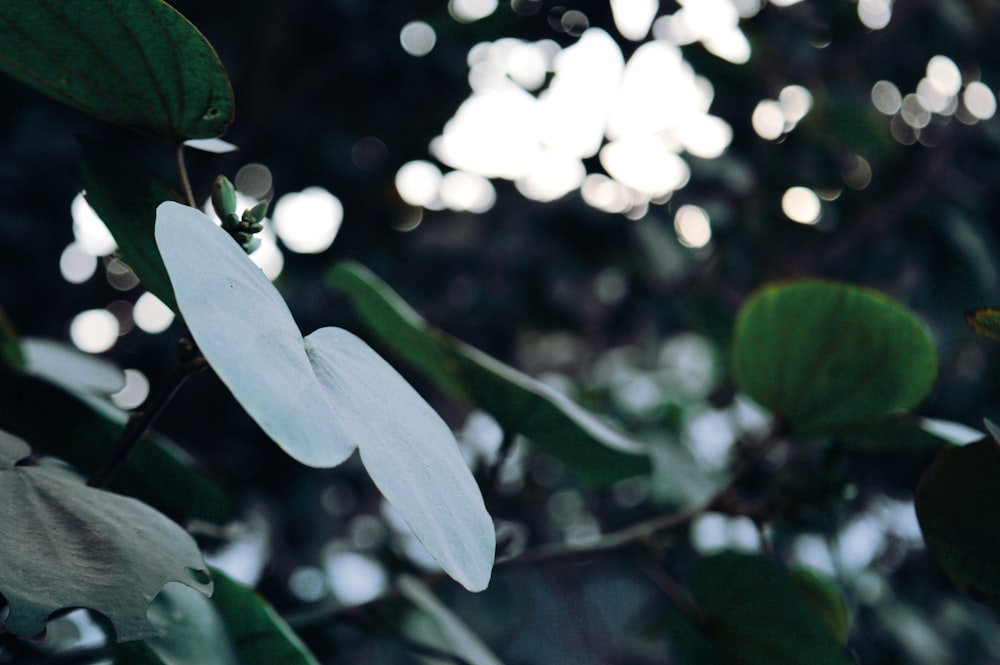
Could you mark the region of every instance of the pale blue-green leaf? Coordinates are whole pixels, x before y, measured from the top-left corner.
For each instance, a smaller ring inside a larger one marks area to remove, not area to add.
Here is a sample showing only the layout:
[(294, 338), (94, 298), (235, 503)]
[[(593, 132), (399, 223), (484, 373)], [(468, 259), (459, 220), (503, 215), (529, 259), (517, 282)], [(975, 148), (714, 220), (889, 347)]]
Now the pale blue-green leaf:
[(338, 427), (331, 427), (330, 407), (306, 354), (301, 334), (281, 295), (232, 238), (199, 210), (169, 201), (158, 206), (155, 236), (184, 319), (203, 356), (252, 418), (288, 454), (303, 464), (318, 467), (334, 467), (349, 458), (357, 442), (338, 437)]
[(495, 533), (479, 489), (460, 453), (451, 431), (438, 415), (394, 369), (364, 342), (346, 330), (328, 327), (314, 332), (304, 339), (307, 352), (345, 437), (357, 442), (363, 464), (382, 493), (402, 516), (418, 538), (446, 572), (470, 590), (483, 590), (489, 582), (495, 548)]
[(434, 622), (440, 641), (446, 645), (448, 650), (472, 665), (504, 665), (501, 661), (458, 615), (444, 605), (422, 581), (410, 575), (402, 575), (396, 583), (400, 593)]
[(209, 138), (207, 139), (192, 139), (184, 142), (185, 146), (198, 150), (215, 154), (223, 154), (237, 151), (240, 149), (236, 145), (218, 138)]
[(304, 339), (279, 293), (232, 239), (198, 210), (168, 202), (157, 209), (156, 238), (181, 311), (203, 355), (240, 403), (268, 435), (296, 460), (315, 466), (333, 466), (345, 460), (357, 446), (374, 481), (446, 572), (471, 590), (482, 590), (489, 581), (495, 545), (492, 523), (477, 486), (461, 456), (451, 431), (404, 379), (361, 340), (343, 330), (325, 327)]
[(33, 338), (25, 338), (20, 342), (26, 359), (25, 371), (67, 389), (72, 392), (99, 393), (107, 395), (120, 391), (125, 385), (125, 376), (123, 371), (113, 364), (103, 359), (85, 354), (66, 344), (52, 340)]

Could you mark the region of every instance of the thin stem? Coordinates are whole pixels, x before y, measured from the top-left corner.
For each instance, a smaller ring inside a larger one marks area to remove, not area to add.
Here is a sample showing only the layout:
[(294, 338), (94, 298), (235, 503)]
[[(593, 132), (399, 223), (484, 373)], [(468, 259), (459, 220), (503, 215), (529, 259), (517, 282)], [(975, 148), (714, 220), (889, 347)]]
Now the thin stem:
[(192, 207), (197, 207), (186, 166), (184, 155), (184, 143), (178, 143), (175, 150), (175, 163), (181, 183), (182, 191), (188, 205)]
[(117, 447), (90, 479), (88, 485), (94, 487), (102, 487), (113, 473), (126, 461), (137, 444), (145, 435), (155, 420), (187, 378), (208, 366), (204, 358), (199, 354), (183, 358), (169, 375), (166, 381), (146, 403), (144, 409), (133, 412), (125, 427), (122, 437)]

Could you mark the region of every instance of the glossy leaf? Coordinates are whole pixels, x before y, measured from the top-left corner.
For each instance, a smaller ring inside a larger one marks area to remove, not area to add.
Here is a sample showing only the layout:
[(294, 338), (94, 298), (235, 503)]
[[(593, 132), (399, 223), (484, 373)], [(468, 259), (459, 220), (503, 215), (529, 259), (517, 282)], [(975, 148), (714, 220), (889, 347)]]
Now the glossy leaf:
[(233, 580), (217, 569), (212, 569), (215, 590), (211, 601), (223, 616), (237, 650), (241, 665), (271, 665), (277, 663), (284, 665), (319, 665), (317, 661), (308, 648), (273, 608), (270, 604), (250, 588)]
[(37, 466), (14, 466), (30, 452), (26, 443), (6, 433), (0, 433), (0, 519), (4, 536), (0, 541), (0, 591), (11, 608), (4, 629), (19, 636), (31, 637), (43, 632), (45, 619), (57, 609), (83, 607), (103, 613), (114, 625), (119, 641), (140, 638), (152, 632), (145, 618), (148, 605), (169, 581), (180, 582), (209, 594), (212, 586), (197, 546), (186, 532), (163, 515), (136, 500), (88, 487), (64, 470)]
[(703, 631), (729, 663), (737, 665), (847, 665), (849, 661), (827, 623), (813, 609), (814, 602), (823, 602), (813, 591), (809, 591), (810, 603), (804, 602), (801, 588), (802, 580), (795, 578), (777, 562), (760, 556), (729, 553), (724, 553), (703, 559), (696, 564), (691, 580), (691, 593), (704, 618)]
[(991, 339), (1000, 341), (1000, 307), (993, 306), (969, 310), (965, 314), (965, 318), (970, 327), (978, 333)]
[(96, 2), (40, 0), (5, 0), (0, 5), (0, 69), (49, 96), (106, 121), (148, 131), (172, 141), (220, 136), (232, 120), (234, 104), (230, 84), (216, 53), (202, 35), (185, 18), (161, 0), (101, 0)]
[(240, 664), (222, 616), (211, 600), (189, 587), (175, 583), (169, 583), (154, 600), (147, 612), (149, 623), (158, 634), (144, 640), (118, 644), (115, 649), (115, 665), (236, 665)]
[(426, 374), (444, 390), (487, 411), (505, 428), (526, 435), (543, 451), (561, 460), (587, 481), (597, 484), (605, 484), (651, 472), (651, 463), (647, 451), (614, 430), (558, 391), (431, 327), (393, 291), (365, 268), (353, 263), (342, 263), (334, 268), (329, 279), (331, 285), (349, 296), (367, 328), (399, 357)]
[(936, 375), (937, 361), (934, 347), (920, 322), (902, 305), (874, 291), (850, 285), (816, 280), (797, 280), (764, 286), (749, 298), (738, 315), (733, 342), (733, 374), (740, 388), (787, 423), (794, 431), (807, 434), (828, 433), (856, 423), (907, 410), (919, 404), (930, 392)]
[(73, 346), (53, 340), (28, 338), (23, 340), (22, 346), (26, 361), (24, 371), (72, 391), (89, 392), (106, 395), (114, 394), (125, 387), (126, 378), (122, 370), (107, 360), (79, 351)]
[(172, 190), (147, 176), (144, 171), (124, 157), (113, 153), (104, 145), (85, 139), (79, 139), (82, 150), (80, 167), (87, 200), (112, 234), (118, 246), (117, 254), (135, 273), (145, 287), (176, 312), (177, 307), (167, 274), (155, 243), (154, 232), (156, 207), (164, 201), (180, 201), (180, 196)]
[(401, 514), (430, 553), (450, 575), (472, 591), (487, 587), (496, 546), (493, 527), (478, 487), (462, 457), (450, 429), (405, 380), (361, 340), (345, 330), (324, 327), (304, 339), (277, 290), (231, 238), (199, 210), (167, 202), (158, 209), (156, 235), (182, 313), (202, 354), (247, 412), (278, 445), (296, 460), (311, 466), (328, 467), (342, 463), (357, 446), (364, 464), (383, 494)]
[[(99, 468), (122, 438), (128, 415), (105, 400), (81, 391), (69, 391), (41, 379), (14, 373), (0, 373), (0, 393), (6, 396), (0, 403), (0, 427), (36, 443), (38, 452), (60, 457), (85, 474), (91, 474)], [(159, 435), (147, 435), (137, 445), (133, 452), (108, 482), (106, 489), (138, 499), (178, 521), (194, 518), (221, 524), (232, 516), (232, 507), (227, 494), (200, 471), (193, 459), (169, 440)]]
[(1000, 532), (997, 528), (997, 516), (1000, 510), (1000, 445), (991, 437), (986, 437), (978, 442), (945, 450), (923, 476), (916, 490), (915, 501), (917, 516), (928, 548), (952, 581), (962, 590), (994, 603), (1000, 600), (1000, 559), (996, 556), (1000, 548)]

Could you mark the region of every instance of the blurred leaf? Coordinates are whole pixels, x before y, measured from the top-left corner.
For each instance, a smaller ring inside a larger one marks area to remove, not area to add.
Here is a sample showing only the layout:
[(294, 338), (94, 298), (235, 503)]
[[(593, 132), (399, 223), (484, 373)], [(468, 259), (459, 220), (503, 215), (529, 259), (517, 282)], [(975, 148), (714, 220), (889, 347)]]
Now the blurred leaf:
[(1000, 559), (996, 556), (1000, 548), (1000, 531), (997, 518), (1000, 512), (1000, 445), (991, 436), (972, 444), (946, 449), (924, 475), (917, 487), (915, 501), (917, 516), (928, 548), (952, 581), (960, 588), (977, 598), (994, 602), (1000, 601)]
[(433, 328), (384, 283), (362, 266), (352, 263), (341, 263), (334, 267), (329, 276), (329, 284), (350, 298), (365, 325), (378, 340), (401, 358), (426, 374), (444, 390), (487, 411), (506, 429), (517, 431), (531, 439), (540, 449), (564, 462), (589, 483), (604, 484), (651, 472), (651, 463), (648, 453), (636, 444), (618, 433), (558, 391)]
[(965, 318), (970, 327), (978, 333), (991, 339), (1000, 341), (1000, 307), (992, 306), (988, 307), (969, 310), (965, 313)]
[(921, 453), (934, 450), (950, 444), (950, 442), (922, 426), (922, 420), (905, 414), (900, 416), (891, 416), (850, 426), (837, 433), (838, 438), (849, 448), (860, 451), (874, 453), (890, 451)]
[[(37, 451), (63, 458), (86, 475), (98, 469), (121, 439), (128, 415), (104, 400), (81, 393), (69, 393), (40, 379), (7, 372), (0, 372), (0, 392), (6, 396), (0, 403), (0, 426), (38, 444)], [(180, 448), (161, 436), (148, 435), (140, 441), (131, 455), (108, 483), (108, 490), (137, 498), (178, 521), (197, 517), (218, 524), (231, 517), (231, 504), (225, 493), (197, 470), (194, 461)]]
[(691, 593), (705, 620), (705, 633), (729, 662), (738, 665), (846, 665), (849, 661), (827, 624), (813, 609), (814, 602), (826, 607), (829, 599), (821, 599), (814, 588), (807, 591), (812, 601), (808, 603), (803, 599), (802, 583), (777, 562), (760, 556), (731, 553), (723, 553), (700, 560), (695, 566), (691, 580)]
[(19, 342), (17, 332), (4, 311), (0, 309), (0, 364), (13, 369), (22, 368), (26, 363), (25, 355)]
[(673, 662), (683, 665), (724, 665), (718, 650), (681, 612), (675, 609), (671, 609), (663, 621), (663, 626), (668, 636)]
[(212, 568), (212, 575), (215, 586), (212, 601), (221, 613), (236, 645), (241, 665), (318, 665), (318, 662), (298, 636), (267, 602), (250, 588), (233, 580), (220, 570)]
[(146, 617), (147, 606), (169, 581), (178, 581), (209, 594), (212, 588), (198, 547), (183, 529), (155, 510), (135, 500), (88, 487), (65, 471), (33, 466), (13, 466), (31, 451), (23, 441), (0, 431), (0, 519), (4, 536), (0, 541), (0, 589), (11, 611), (3, 628), (22, 637), (35, 637), (43, 631), (45, 618), (58, 609), (84, 607), (100, 612), (114, 624), (119, 641), (140, 638), (151, 633)]
[(434, 647), (443, 648), (472, 665), (503, 665), (501, 661), (477, 635), (454, 613), (443, 604), (423, 582), (411, 575), (402, 575), (396, 583), (401, 594), (435, 623), (440, 639), (434, 642)]
[(796, 432), (810, 434), (827, 433), (856, 423), (912, 408), (926, 397), (934, 384), (938, 360), (932, 343), (920, 322), (904, 306), (875, 291), (845, 284), (813, 280), (797, 280), (768, 285), (757, 291), (745, 302), (737, 318), (733, 347), (733, 370), (736, 383), (753, 398), (781, 418)]
[(88, 139), (79, 138), (82, 150), (80, 167), (87, 200), (112, 234), (119, 247), (117, 254), (136, 274), (144, 286), (174, 311), (178, 311), (172, 288), (155, 243), (154, 234), (156, 208), (162, 201), (179, 201), (180, 197), (173, 191), (145, 175), (144, 171), (124, 158), (111, 152), (108, 147)]
[(148, 622), (159, 634), (145, 640), (118, 644), (115, 649), (115, 665), (238, 665), (238, 659), (221, 614), (212, 602), (202, 594), (188, 587), (175, 583), (169, 583), (154, 600), (147, 611)]
[[(344, 462), (357, 446), (362, 462), (377, 486), (444, 570), (471, 591), (481, 591), (488, 585), (494, 559), (495, 533), (480, 491), (449, 427), (410, 385), (363, 341), (346, 330), (325, 326), (304, 338), (280, 294), (231, 236), (198, 210), (169, 201), (157, 209), (156, 238), (184, 317), (201, 353), (247, 412), (281, 448), (300, 463), (327, 468)], [(233, 344), (233, 335), (238, 335), (244, 343)]]
[(845, 599), (841, 591), (829, 581), (814, 571), (803, 568), (797, 568), (789, 571), (790, 578), (799, 596), (813, 612), (827, 627), (841, 645), (846, 644), (851, 626), (851, 616)]
[(126, 380), (124, 372), (112, 363), (103, 359), (80, 351), (68, 344), (52, 340), (28, 338), (23, 340), (22, 347), (27, 360), (25, 371), (67, 389), (72, 392), (79, 391), (110, 395), (124, 389)]
[(180, 14), (160, 0), (104, 0), (100, 2), (48, 2), (36, 0), (5, 0), (0, 6), (0, 70), (56, 99), (109, 122), (147, 130), (169, 140), (215, 137), (223, 133), (233, 117), (233, 100), (231, 86), (216, 53), (202, 35)]

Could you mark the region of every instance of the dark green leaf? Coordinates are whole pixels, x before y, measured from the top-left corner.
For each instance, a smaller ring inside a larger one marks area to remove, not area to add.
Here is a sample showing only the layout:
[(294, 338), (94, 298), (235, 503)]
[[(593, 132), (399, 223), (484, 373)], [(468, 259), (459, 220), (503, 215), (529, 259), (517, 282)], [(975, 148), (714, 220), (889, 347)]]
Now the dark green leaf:
[(202, 594), (188, 587), (171, 582), (161, 592), (149, 607), (147, 615), (150, 624), (159, 634), (145, 640), (117, 644), (115, 651), (115, 665), (237, 665), (238, 661), (224, 621), (213, 603)]
[(901, 415), (882, 418), (848, 427), (838, 432), (838, 438), (848, 447), (855, 450), (874, 453), (890, 451), (910, 452), (918, 454), (934, 450), (950, 444), (949, 441), (923, 427), (920, 420), (908, 415)]
[(932, 343), (920, 322), (906, 308), (876, 291), (844, 284), (814, 280), (798, 280), (765, 286), (749, 298), (738, 315), (733, 342), (733, 374), (738, 385), (753, 398), (781, 418), (796, 432), (809, 434), (828, 433), (853, 424), (910, 409), (923, 400), (931, 390), (937, 371), (937, 357)]
[(118, 255), (135, 273), (145, 287), (176, 312), (178, 311), (169, 279), (155, 243), (154, 229), (157, 206), (164, 201), (181, 201), (175, 192), (150, 178), (140, 169), (126, 159), (109, 151), (107, 147), (87, 139), (80, 139), (82, 154), (80, 165), (87, 201), (106, 225), (118, 244)]
[(945, 450), (923, 476), (917, 488), (915, 499), (917, 516), (929, 550), (955, 584), (978, 598), (995, 602), (1000, 599), (1000, 540), (997, 517), (1000, 513), (1000, 446), (991, 436), (974, 443)]
[[(0, 403), (0, 427), (37, 443), (39, 451), (60, 457), (87, 475), (96, 471), (121, 439), (127, 415), (103, 400), (80, 393), (69, 393), (40, 379), (7, 372), (0, 372), (0, 392), (6, 396)], [(151, 435), (142, 439), (127, 461), (110, 479), (108, 490), (136, 498), (151, 505), (176, 520), (198, 518), (217, 523), (223, 522), (231, 516), (231, 505), (225, 493), (197, 470), (194, 462), (185, 452), (163, 437)]]
[(4, 311), (0, 310), (0, 365), (14, 369), (23, 367), (26, 361), (14, 327)]
[(115, 627), (118, 640), (138, 639), (152, 633), (145, 616), (148, 605), (168, 582), (177, 581), (210, 594), (212, 587), (198, 547), (183, 529), (151, 508), (136, 500), (88, 487), (63, 469), (12, 465), (29, 450), (24, 442), (0, 431), (0, 522), (3, 526), (3, 537), (0, 541), (0, 589), (11, 610), (3, 628), (16, 635), (31, 637), (43, 632), (45, 619), (56, 610), (79, 607), (89, 608), (104, 614)]
[(506, 429), (519, 432), (533, 441), (540, 449), (564, 462), (589, 483), (604, 484), (650, 472), (651, 466), (648, 454), (636, 444), (615, 431), (561, 393), (432, 327), (384, 283), (362, 266), (352, 263), (340, 263), (332, 271), (328, 280), (332, 286), (348, 295), (366, 326), (375, 337), (399, 357), (423, 372), (444, 390), (489, 412)]
[(814, 614), (821, 619), (840, 644), (845, 644), (849, 634), (851, 623), (851, 616), (845, 599), (841, 591), (829, 581), (815, 572), (804, 568), (798, 568), (789, 571), (790, 578), (800, 597)]
[(965, 313), (965, 318), (970, 327), (978, 333), (991, 339), (1000, 341), (1000, 307), (992, 306), (988, 307), (969, 310)]
[(109, 122), (150, 131), (159, 136), (176, 141), (220, 136), (232, 120), (234, 104), (230, 84), (216, 53), (202, 35), (181, 15), (161, 0), (96, 0), (92, 2), (49, 0), (5, 0), (0, 5), (0, 69), (55, 99)]
[(298, 636), (267, 602), (250, 588), (233, 580), (220, 571), (213, 568), (212, 574), (215, 585), (215, 590), (212, 600), (223, 616), (236, 645), (240, 664), (245, 665), (318, 665), (318, 662)]
[(694, 599), (704, 616), (704, 632), (729, 662), (740, 665), (845, 665), (849, 662), (826, 622), (813, 609), (813, 604), (818, 601), (825, 607), (829, 599), (819, 600), (813, 588), (809, 592), (813, 602), (804, 602), (801, 579), (797, 580), (777, 562), (760, 556), (729, 553), (723, 553), (699, 561), (692, 574), (691, 591)]

